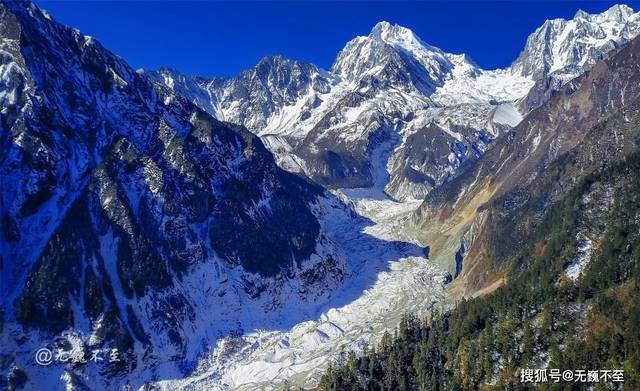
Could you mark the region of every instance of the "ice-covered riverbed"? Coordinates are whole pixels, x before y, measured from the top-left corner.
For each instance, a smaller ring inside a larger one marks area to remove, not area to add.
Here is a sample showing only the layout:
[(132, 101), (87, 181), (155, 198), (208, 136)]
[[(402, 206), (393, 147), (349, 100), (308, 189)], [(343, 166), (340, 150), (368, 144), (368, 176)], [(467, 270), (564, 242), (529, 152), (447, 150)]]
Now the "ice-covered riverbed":
[[(343, 284), (326, 302), (318, 304), (317, 318), (305, 321), (281, 330), (258, 330), (234, 337), (227, 337), (218, 341), (216, 349), (200, 361), (197, 371), (186, 379), (161, 381), (155, 384), (164, 389), (236, 389), (245, 390), (282, 388), (287, 380), (290, 384), (311, 387), (316, 383), (327, 364), (340, 356), (341, 352), (361, 349), (366, 343), (375, 343), (385, 331), (395, 327), (404, 313), (423, 313), (443, 300), (445, 273), (431, 265), (406, 223), (412, 212), (419, 206), (420, 201), (395, 202), (376, 190), (355, 190), (335, 192), (339, 198), (352, 205), (357, 214), (369, 220), (365, 225), (354, 225), (353, 220), (337, 209), (326, 208), (323, 223), (325, 230), (347, 258), (348, 273)], [(280, 316), (283, 324), (288, 324), (287, 316), (301, 304), (292, 302), (284, 305), (274, 316)]]

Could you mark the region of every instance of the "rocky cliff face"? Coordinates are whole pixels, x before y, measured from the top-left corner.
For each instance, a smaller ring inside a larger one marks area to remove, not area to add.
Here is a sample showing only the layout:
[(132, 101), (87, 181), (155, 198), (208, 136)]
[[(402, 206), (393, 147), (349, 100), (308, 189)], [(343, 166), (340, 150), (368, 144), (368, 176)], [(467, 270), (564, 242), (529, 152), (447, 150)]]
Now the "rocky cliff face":
[[(550, 205), (556, 201), (586, 176), (625, 161), (626, 156), (638, 148), (638, 108), (640, 68), (635, 60), (640, 49), (640, 41), (635, 39), (584, 75), (573, 80), (560, 89), (554, 97), (524, 118), (520, 124), (496, 143), (490, 151), (481, 158), (473, 168), (450, 183), (429, 195), (414, 217), (417, 225), (438, 231), (431, 226), (446, 226), (448, 222), (463, 221), (456, 232), (452, 231), (448, 242), (433, 250), (431, 254), (439, 254), (453, 262), (451, 253), (474, 222), (482, 225), (480, 235), (476, 235), (472, 245), (465, 244), (464, 289), (469, 293), (491, 282), (495, 275), (493, 271), (513, 253), (513, 247), (527, 240), (528, 227), (534, 226)], [(471, 209), (462, 206), (473, 205)]]
[(572, 20), (558, 19), (548, 20), (529, 37), (523, 51), (511, 67), (511, 72), (532, 78), (536, 83), (525, 97), (520, 100), (519, 104), (521, 111), (528, 112), (539, 106), (565, 84), (607, 57), (611, 53), (637, 36), (640, 31), (640, 16), (626, 5), (617, 5), (600, 14), (589, 14), (583, 11), (578, 11)]
[[(0, 320), (3, 351), (0, 366), (3, 373), (14, 367), (33, 367), (33, 352), (44, 345), (76, 352), (118, 348), (124, 360), (86, 369), (83, 379), (68, 380), (80, 384), (95, 375), (99, 381), (122, 385), (130, 380), (129, 375), (165, 366), (178, 369), (203, 349), (199, 340), (205, 335), (231, 332), (239, 326), (223, 314), (254, 299), (259, 311), (261, 295), (268, 291), (270, 306), (278, 301), (278, 292), (290, 298), (291, 280), (307, 285), (307, 300), (319, 291), (332, 288), (341, 278), (341, 264), (331, 256), (331, 244), (323, 235), (314, 206), (323, 195), (323, 189), (279, 168), (259, 138), (240, 126), (222, 123), (183, 97), (134, 70), (92, 38), (57, 23), (30, 2), (9, 2), (0, 5), (0, 172), (0, 270), (2, 297)], [(33, 388), (48, 388), (65, 369), (49, 371), (40, 378), (37, 365), (28, 375)], [(226, 326), (213, 326), (204, 315), (228, 320)]]
[(640, 28), (640, 16), (629, 7), (625, 5), (617, 5), (600, 14), (589, 14), (583, 11), (578, 11), (572, 20), (560, 19), (549, 20), (528, 37), (524, 50), (511, 67), (511, 72), (538, 79), (554, 74), (566, 80), (570, 80), (583, 72), (581, 69), (594, 65), (604, 59), (610, 51), (619, 47), (637, 36)]
[[(149, 73), (155, 80), (175, 89), (191, 99), (199, 106), (221, 120), (243, 125), (252, 130), (265, 132), (267, 126), (282, 107), (294, 105), (301, 99), (314, 94), (324, 94), (329, 93), (334, 82), (333, 76), (311, 64), (290, 60), (280, 56), (265, 57), (253, 68), (243, 72), (235, 78), (217, 78), (209, 79), (188, 77), (174, 70), (165, 68), (158, 71)], [(278, 128), (285, 124), (270, 124)], [(305, 114), (301, 106), (300, 115)], [(305, 102), (313, 106), (314, 102)]]

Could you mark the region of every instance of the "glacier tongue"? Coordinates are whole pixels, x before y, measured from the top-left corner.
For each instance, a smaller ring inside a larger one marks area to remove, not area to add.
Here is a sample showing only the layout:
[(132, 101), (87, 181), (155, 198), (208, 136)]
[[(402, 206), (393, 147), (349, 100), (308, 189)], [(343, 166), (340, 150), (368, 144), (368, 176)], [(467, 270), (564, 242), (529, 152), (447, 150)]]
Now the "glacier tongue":
[[(266, 315), (285, 326), (280, 329), (257, 330), (219, 340), (215, 348), (199, 362), (197, 369), (187, 378), (166, 379), (153, 384), (163, 390), (186, 389), (208, 390), (213, 389), (272, 389), (282, 387), (285, 383), (312, 388), (319, 379), (323, 370), (330, 362), (340, 358), (345, 351), (359, 350), (368, 344), (375, 344), (386, 330), (393, 330), (404, 313), (423, 313), (444, 302), (447, 274), (429, 262), (425, 252), (411, 232), (407, 230), (405, 222), (419, 205), (420, 201), (395, 202), (376, 189), (335, 190), (336, 196), (353, 207), (356, 213), (362, 217), (363, 224), (355, 225), (353, 217), (338, 207), (337, 200), (326, 198), (318, 206), (324, 230), (332, 241), (342, 250), (347, 261), (348, 274), (343, 284), (323, 304), (301, 303), (294, 298), (273, 314)], [(305, 311), (312, 312), (308, 307), (316, 305), (316, 318), (287, 327), (293, 312), (305, 307)]]

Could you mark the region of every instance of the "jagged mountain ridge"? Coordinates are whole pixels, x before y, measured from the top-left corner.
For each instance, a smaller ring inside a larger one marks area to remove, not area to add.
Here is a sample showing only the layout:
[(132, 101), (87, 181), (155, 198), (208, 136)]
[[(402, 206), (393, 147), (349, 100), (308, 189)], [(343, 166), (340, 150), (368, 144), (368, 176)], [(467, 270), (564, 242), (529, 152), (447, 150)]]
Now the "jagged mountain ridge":
[(582, 73), (580, 69), (595, 64), (605, 58), (607, 53), (634, 38), (638, 33), (638, 20), (640, 16), (629, 7), (625, 5), (617, 5), (599, 14), (591, 14), (579, 10), (571, 20), (559, 19), (548, 20), (528, 38), (524, 50), (511, 66), (511, 72), (539, 79), (555, 73), (565, 72), (564, 79), (571, 79)]
[(182, 95), (193, 99), (197, 104), (220, 120), (240, 124), (252, 129), (261, 129), (266, 127), (267, 121), (279, 108), (293, 104), (309, 91), (327, 93), (333, 83), (329, 75), (313, 65), (287, 59), (281, 56), (264, 57), (254, 68), (243, 72), (236, 78), (192, 78), (181, 74), (176, 70), (165, 68), (149, 74), (158, 81), (171, 87), (181, 89)]
[(569, 81), (578, 76), (606, 57), (612, 51), (623, 45), (638, 34), (640, 28), (638, 22), (639, 17), (629, 6), (617, 5), (600, 14), (589, 14), (583, 11), (578, 11), (572, 20), (556, 19), (547, 21), (528, 38), (525, 48), (518, 58), (511, 66), (512, 72), (533, 78), (536, 82), (527, 95), (518, 102), (521, 111), (529, 112), (542, 104), (556, 91)]
[[(486, 72), (465, 55), (453, 55), (427, 44), (408, 29), (385, 22), (376, 25), (368, 36), (358, 37), (346, 44), (328, 73), (314, 66), (280, 58), (276, 61), (266, 59), (255, 68), (227, 81), (229, 85), (244, 84), (243, 95), (232, 94), (220, 83), (212, 82), (203, 87), (210, 99), (205, 109), (220, 118), (244, 122), (250, 130), (261, 136), (277, 157), (280, 165), (291, 171), (303, 172), (320, 184), (331, 187), (384, 187), (387, 193), (396, 198), (421, 198), (434, 188), (458, 175), (469, 160), (475, 160), (487, 150), (492, 140), (519, 122), (522, 116), (542, 103), (565, 83), (605, 57), (609, 51), (625, 43), (640, 31), (639, 16), (628, 7), (621, 4), (599, 14), (591, 15), (581, 11), (571, 20), (558, 19), (547, 22), (530, 36), (523, 51), (510, 68)], [(316, 83), (302, 83), (297, 94), (291, 92), (291, 83), (276, 83), (284, 78), (260, 78), (265, 74), (290, 74), (294, 68), (310, 71), (304, 79)], [(171, 75), (161, 70), (155, 74), (158, 81), (174, 84), (185, 75)], [(264, 62), (283, 70), (264, 72)], [(425, 147), (420, 149), (406, 143), (409, 138)], [(228, 103), (220, 109), (218, 96), (224, 96)], [(269, 110), (254, 110), (259, 106), (268, 106)], [(203, 91), (195, 91), (194, 101)], [(288, 102), (283, 96), (294, 98)]]
[[(264, 138), (271, 150), (275, 152), (282, 166), (292, 171), (304, 172), (322, 185), (333, 187), (366, 187), (375, 184), (383, 187), (387, 184), (385, 163), (395, 148), (402, 143), (402, 137), (442, 118), (436, 137), (445, 139), (445, 148), (437, 150), (435, 167), (423, 161), (423, 169), (429, 176), (428, 180), (415, 183), (419, 189), (426, 182), (440, 183), (466, 159), (476, 156), (484, 150), (492, 136), (484, 130), (480, 131), (478, 123), (491, 117), (493, 107), (486, 102), (496, 97), (500, 100), (515, 99), (499, 87), (489, 93), (476, 87), (472, 96), (459, 97), (442, 86), (456, 74), (458, 82), (468, 86), (468, 78), (480, 77), (486, 85), (512, 76), (507, 73), (484, 73), (464, 55), (450, 55), (425, 44), (408, 29), (381, 21), (367, 37), (359, 37), (348, 43), (338, 56), (330, 73), (307, 64), (306, 68), (314, 70), (318, 84), (329, 88), (306, 88), (301, 91), (301, 97), (292, 104), (279, 106), (272, 116), (262, 121), (266, 127), (248, 127), (254, 132)], [(274, 85), (257, 83), (261, 88), (249, 96), (261, 102)], [(440, 115), (444, 105), (461, 101), (465, 106), (456, 112)], [(258, 67), (242, 74), (236, 81), (244, 80), (247, 89), (247, 75), (260, 80)], [(216, 89), (217, 85), (211, 84), (208, 90), (209, 96), (232, 95)], [(161, 70), (156, 79), (166, 83), (172, 77)], [(497, 134), (503, 125), (495, 122), (489, 131)], [(273, 65), (301, 64), (293, 61), (268, 62)], [(437, 88), (442, 89), (437, 102), (430, 98)], [(377, 167), (373, 160), (383, 160), (383, 167)], [(403, 162), (396, 171), (408, 171)], [(233, 117), (218, 111), (218, 116)], [(374, 153), (382, 159), (372, 159)], [(523, 83), (528, 83), (522, 78), (515, 77)], [(236, 114), (235, 119), (244, 117)], [(420, 181), (426, 175), (421, 173)]]

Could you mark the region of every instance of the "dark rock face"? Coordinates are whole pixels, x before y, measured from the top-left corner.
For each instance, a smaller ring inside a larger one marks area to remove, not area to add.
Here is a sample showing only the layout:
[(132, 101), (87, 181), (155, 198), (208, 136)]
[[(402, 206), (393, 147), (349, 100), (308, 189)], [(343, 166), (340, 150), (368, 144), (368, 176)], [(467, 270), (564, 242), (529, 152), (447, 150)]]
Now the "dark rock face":
[[(23, 192), (3, 193), (3, 240), (15, 244), (15, 239), (24, 235), (24, 219), (30, 217), (37, 219), (45, 204), (71, 186), (82, 194), (92, 187), (95, 193), (116, 197), (118, 205), (111, 210), (103, 205), (112, 219), (122, 219), (123, 229), (156, 230), (159, 216), (172, 216), (175, 221), (165, 224), (176, 231), (175, 220), (186, 219), (183, 225), (214, 219), (216, 228), (211, 230), (211, 236), (220, 248), (213, 247), (231, 260), (236, 249), (223, 245), (224, 231), (243, 237), (244, 231), (264, 229), (272, 219), (286, 218), (287, 204), (301, 212), (296, 214), (297, 225), (272, 225), (269, 230), (287, 229), (273, 237), (295, 242), (290, 249), (286, 244), (273, 253), (273, 259), (281, 259), (285, 251), (301, 261), (310, 255), (318, 230), (317, 222), (305, 206), (321, 190), (277, 168), (272, 157), (257, 138), (243, 129), (222, 124), (187, 102), (152, 83), (93, 42), (74, 32), (44, 20), (40, 20), (47, 34), (36, 28), (34, 18), (22, 10), (16, 10), (25, 30), (21, 34), (21, 55), (30, 68), (24, 69), (24, 84), (31, 83), (30, 91), (22, 91), (31, 101), (57, 102), (59, 108), (24, 103), (29, 111), (24, 118), (16, 118), (6, 135), (14, 135), (3, 143), (7, 149), (3, 155), (8, 180), (13, 180), (12, 191), (23, 183)], [(276, 273), (282, 265), (258, 266), (263, 262), (252, 260), (254, 272)], [(76, 203), (72, 194), (62, 194), (57, 202), (73, 208)], [(254, 206), (255, 214), (239, 220), (231, 215), (249, 211)], [(134, 255), (148, 246), (139, 244), (123, 251)], [(147, 234), (150, 241), (161, 239), (161, 231)], [(89, 90), (94, 88), (103, 89), (96, 99)], [(237, 256), (235, 261), (243, 265), (248, 256)], [(28, 185), (20, 180), (28, 175), (33, 176)], [(148, 184), (147, 189), (139, 189), (137, 181)], [(85, 79), (75, 75), (75, 71), (84, 72)], [(126, 234), (135, 237), (142, 233), (133, 231)], [(70, 184), (72, 176), (81, 183)], [(59, 218), (64, 218), (64, 209), (60, 208)], [(129, 198), (134, 191), (140, 199)], [(22, 159), (12, 164), (14, 155)], [(176, 236), (186, 232), (169, 231)], [(285, 263), (292, 261), (287, 254)]]
[[(194, 309), (178, 285), (192, 270), (209, 262), (215, 267), (265, 279), (297, 270), (316, 250), (321, 228), (311, 208), (323, 189), (281, 169), (259, 139), (242, 127), (220, 122), (187, 100), (136, 71), (92, 39), (59, 24), (30, 3), (10, 2), (0, 5), (0, 66), (8, 70), (0, 81), (2, 92), (0, 118), (0, 271), (2, 294), (2, 323), (52, 336), (71, 328), (92, 329), (101, 346), (117, 347), (128, 359), (107, 369), (122, 374), (134, 368), (143, 348), (146, 358), (160, 340), (168, 350), (156, 354), (182, 358), (187, 348), (184, 323), (195, 318)], [(246, 291), (257, 288), (247, 282)]]
[(299, 266), (302, 261), (308, 258), (315, 249), (316, 239), (319, 233), (319, 224), (309, 209), (308, 203), (321, 193), (320, 188), (277, 168), (270, 153), (266, 150), (258, 138), (247, 133), (251, 143), (248, 160), (242, 168), (242, 175), (231, 178), (220, 187), (221, 192), (220, 201), (213, 210), (214, 222), (210, 229), (210, 236), (214, 250), (231, 262), (239, 262), (246, 271), (271, 276), (288, 267)]
[[(456, 132), (468, 136), (460, 140), (446, 136), (446, 132), (437, 124), (431, 123), (408, 136), (403, 144), (395, 153), (390, 162), (390, 180), (385, 189), (389, 194), (403, 194), (412, 198), (419, 199), (424, 198), (432, 190), (446, 183), (453, 178), (466, 167), (470, 167), (489, 147), (493, 138), (482, 130), (469, 127), (457, 127)], [(448, 162), (445, 166), (440, 162)]]
[[(345, 188), (370, 187), (374, 185), (374, 163), (371, 158), (372, 152), (392, 142), (394, 137), (391, 125), (382, 115), (371, 119), (370, 127), (374, 130), (369, 133), (366, 138), (347, 140), (343, 139), (340, 133), (326, 133), (326, 128), (330, 126), (323, 120), (311, 130), (300, 144), (294, 144), (294, 151), (304, 159), (308, 174), (314, 181), (326, 187), (333, 188)], [(333, 116), (340, 116), (337, 112), (327, 113), (326, 122), (333, 122)]]

